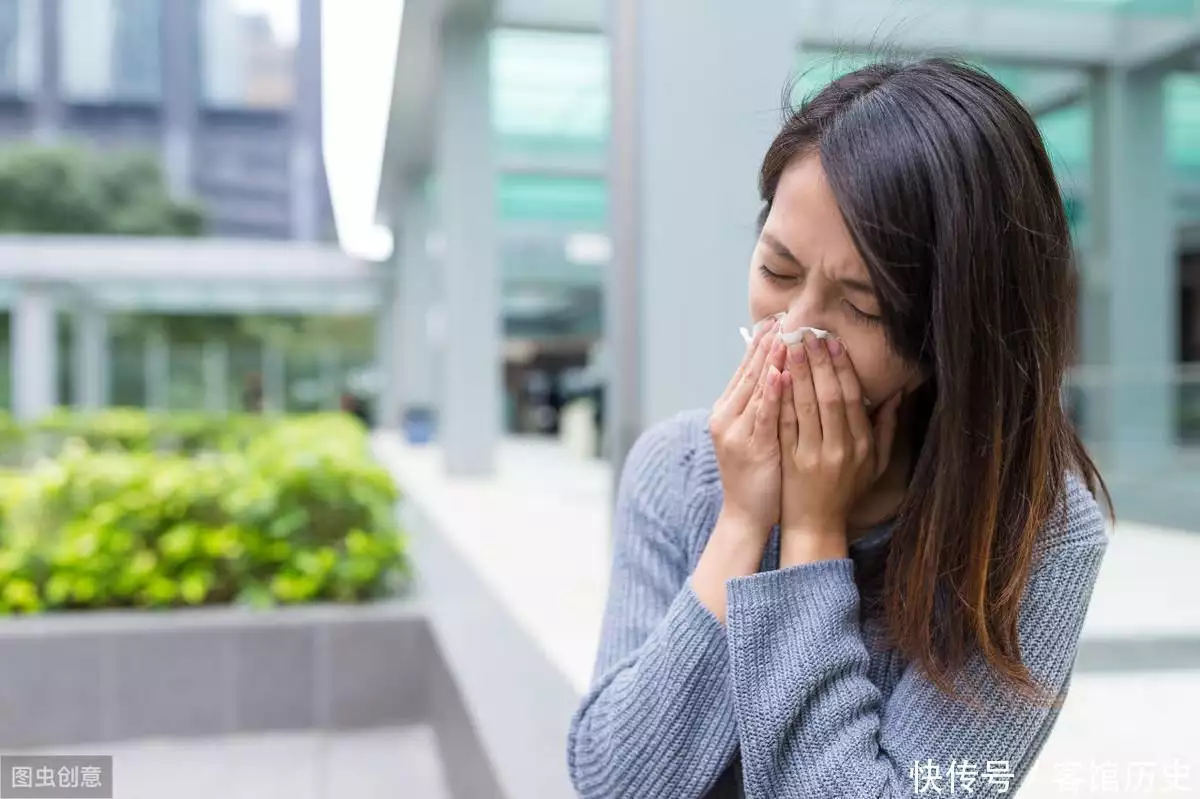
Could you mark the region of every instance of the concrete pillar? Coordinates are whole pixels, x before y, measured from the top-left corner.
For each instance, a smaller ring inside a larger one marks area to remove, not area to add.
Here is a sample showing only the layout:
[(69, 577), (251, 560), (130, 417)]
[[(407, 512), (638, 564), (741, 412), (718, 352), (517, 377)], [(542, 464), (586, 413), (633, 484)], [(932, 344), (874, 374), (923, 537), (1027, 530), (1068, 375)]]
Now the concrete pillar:
[(91, 300), (85, 298), (75, 310), (73, 322), (73, 370), (76, 404), (79, 409), (92, 410), (108, 407), (110, 400), (110, 373), (111, 353), (107, 317), (103, 308)]
[(296, 96), (292, 114), (292, 137), (290, 154), (292, 238), (299, 241), (318, 241), (323, 235), (321, 214), (324, 191), (321, 160), (322, 142), (322, 89), (321, 61), (322, 41), (321, 0), (292, 0), (298, 4), (299, 26), (299, 39), (296, 51)]
[(318, 212), (319, 205), (317, 196), (318, 156), (315, 142), (312, 137), (300, 132), (295, 132), (290, 155), (291, 195), (291, 227), (293, 240), (310, 242), (317, 241), (321, 235)]
[(201, 0), (177, 0), (162, 4), (160, 22), (162, 42), (162, 96), (163, 130), (162, 147), (164, 172), (172, 194), (178, 198), (193, 195), (193, 169), (197, 116), (205, 86), (200, 71), (202, 60), (200, 52), (201, 32)]
[(61, 28), (61, 17), (60, 0), (38, 0), (34, 2), (22, 2), (18, 10), (22, 16), (29, 14), (36, 15), (39, 45), (38, 51), (39, 71), (35, 105), (35, 138), (42, 143), (50, 143), (57, 139), (62, 127), (63, 107), (60, 88)]
[(58, 343), (56, 311), (52, 287), (45, 285), (27, 284), (20, 287), (11, 315), (11, 379), (14, 418), (23, 421), (32, 421), (44, 416), (58, 405)]
[(147, 332), (144, 341), (144, 363), (147, 409), (157, 412), (165, 412), (169, 410), (170, 400), (170, 343), (163, 330), (153, 329)]
[(747, 322), (746, 292), (750, 255), (756, 239), (757, 179), (761, 160), (781, 121), (781, 101), (795, 58), (798, 4), (772, 0), (750, 4), (615, 0), (611, 25), (613, 124), (610, 170), (610, 209), (614, 251), (607, 287), (605, 329), (609, 376), (605, 410), (607, 453), (617, 473), (630, 446), (643, 429), (684, 409), (711, 405), (730, 377), (744, 348), (736, 330)]
[(443, 34), (441, 125), (438, 157), (441, 218), (445, 240), (444, 288), (448, 328), (444, 364), (445, 381), (439, 417), (439, 434), (448, 473), (462, 476), (492, 473), (501, 417), (501, 308), (496, 236), (496, 181), (492, 149), (488, 26), (464, 22), (447, 27)]
[(1171, 183), (1165, 133), (1164, 72), (1103, 69), (1092, 74), (1093, 129), (1092, 256), (1084, 271), (1083, 349), (1086, 360), (1109, 367), (1105, 387), (1091, 389), (1095, 413), (1085, 412), (1085, 433), (1123, 467), (1159, 460), (1176, 440), (1178, 390), (1174, 378), (1177, 361), (1177, 283)]
[(433, 264), (427, 249), (429, 227), (428, 207), (421, 190), (414, 188), (406, 197), (398, 246), (401, 256), (398, 265), (399, 288), (398, 292), (399, 366), (400, 404), (402, 409), (431, 408), (436, 404), (434, 363), (435, 357), (434, 343), (431, 339), (429, 316), (436, 300)]
[(431, 260), (427, 250), (428, 228), (428, 207), (420, 187), (412, 187), (405, 195), (401, 225), (394, 231), (395, 251), (388, 265), (388, 280), (379, 312), (379, 367), (381, 379), (379, 426), (394, 429), (400, 427), (406, 411), (414, 409), (432, 409), (435, 404), (434, 387), (434, 343), (430, 335), (429, 319), (435, 298)]
[(400, 426), (400, 381), (398, 352), (400, 347), (399, 337), (398, 258), (395, 251), (387, 262), (380, 266), (380, 300), (375, 312), (375, 370), (378, 377), (378, 389), (374, 417), (377, 428), (393, 430)]

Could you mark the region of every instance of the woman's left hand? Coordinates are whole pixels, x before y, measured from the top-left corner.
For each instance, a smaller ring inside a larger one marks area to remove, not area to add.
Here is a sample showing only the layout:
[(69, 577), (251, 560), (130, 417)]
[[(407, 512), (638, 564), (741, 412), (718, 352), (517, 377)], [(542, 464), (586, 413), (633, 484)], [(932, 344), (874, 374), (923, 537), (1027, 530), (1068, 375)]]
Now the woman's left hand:
[(874, 425), (867, 416), (861, 387), (842, 341), (805, 335), (805, 341), (791, 348), (788, 359), (789, 382), (785, 380), (780, 422), (782, 457), (781, 544), (792, 553), (788, 564), (847, 556), (846, 525), (853, 503), (885, 473), (895, 433), (899, 395), (892, 397), (876, 412)]

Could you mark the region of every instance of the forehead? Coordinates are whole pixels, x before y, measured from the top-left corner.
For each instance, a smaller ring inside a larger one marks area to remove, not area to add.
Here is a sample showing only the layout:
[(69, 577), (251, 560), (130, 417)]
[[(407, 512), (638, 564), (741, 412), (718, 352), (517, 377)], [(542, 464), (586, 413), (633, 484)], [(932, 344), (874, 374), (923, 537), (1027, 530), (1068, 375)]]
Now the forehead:
[(808, 268), (826, 267), (836, 268), (841, 276), (861, 276), (867, 271), (846, 225), (818, 157), (811, 156), (794, 161), (786, 167), (780, 179), (770, 213), (764, 225), (764, 231), (787, 247)]

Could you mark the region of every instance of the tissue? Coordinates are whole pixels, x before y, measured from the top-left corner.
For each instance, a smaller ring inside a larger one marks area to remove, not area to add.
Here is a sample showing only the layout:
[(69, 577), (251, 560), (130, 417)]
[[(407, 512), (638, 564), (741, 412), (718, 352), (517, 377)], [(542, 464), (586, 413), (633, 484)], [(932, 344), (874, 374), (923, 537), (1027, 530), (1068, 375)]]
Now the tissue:
[[(800, 343), (805, 332), (810, 333), (821, 339), (829, 339), (835, 337), (828, 331), (811, 327), (801, 327), (793, 331), (779, 331), (778, 336), (788, 346)], [(756, 322), (752, 329), (740, 328), (739, 332), (746, 343), (750, 344), (755, 336), (764, 325), (773, 318), (782, 324), (786, 317), (786, 313), (778, 313)]]
[(801, 342), (805, 332), (811, 333), (819, 339), (830, 339), (834, 337), (832, 333), (821, 329), (810, 327), (801, 327), (794, 331), (780, 331), (779, 338), (787, 345), (791, 346)]

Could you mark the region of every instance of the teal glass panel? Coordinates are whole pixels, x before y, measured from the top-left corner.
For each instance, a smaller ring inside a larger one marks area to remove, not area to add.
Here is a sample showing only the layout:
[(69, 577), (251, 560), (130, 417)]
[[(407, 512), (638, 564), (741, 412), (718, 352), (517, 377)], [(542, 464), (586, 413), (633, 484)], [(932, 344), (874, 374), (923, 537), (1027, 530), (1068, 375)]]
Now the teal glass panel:
[(502, 154), (562, 154), (603, 155), (608, 134), (610, 110), (608, 45), (604, 35), (596, 34), (500, 29), (493, 33), (491, 42), (492, 98), (493, 124)]
[(1192, 73), (1177, 73), (1168, 77), (1166, 82), (1167, 118), (1167, 141), (1173, 162), (1178, 168), (1191, 172), (1200, 173), (1200, 75)]
[(148, 394), (146, 382), (146, 360), (144, 331), (139, 329), (119, 329), (124, 326), (120, 321), (113, 319), (110, 323), (110, 402), (115, 406), (142, 408), (146, 406), (148, 401)]
[(264, 375), (263, 344), (259, 341), (231, 341), (228, 357), (228, 374), (226, 389), (225, 407), (235, 412), (250, 411), (256, 410), (250, 400), (255, 396), (255, 390), (262, 386)]
[(1079, 174), (1088, 170), (1091, 156), (1091, 110), (1089, 106), (1081, 104), (1042, 115), (1038, 120), (1047, 149), (1056, 167), (1061, 173), (1068, 172)]
[(608, 194), (606, 181), (601, 178), (567, 177), (527, 174), (503, 174), (499, 182), (499, 198), (500, 216), (503, 221), (555, 221), (576, 223), (592, 228), (604, 226), (607, 213)]
[(190, 411), (195, 412), (205, 410), (206, 391), (204, 365), (204, 352), (201, 344), (187, 341), (170, 341), (170, 362), (168, 392), (168, 408), (172, 411)]

